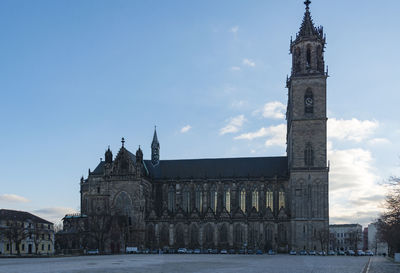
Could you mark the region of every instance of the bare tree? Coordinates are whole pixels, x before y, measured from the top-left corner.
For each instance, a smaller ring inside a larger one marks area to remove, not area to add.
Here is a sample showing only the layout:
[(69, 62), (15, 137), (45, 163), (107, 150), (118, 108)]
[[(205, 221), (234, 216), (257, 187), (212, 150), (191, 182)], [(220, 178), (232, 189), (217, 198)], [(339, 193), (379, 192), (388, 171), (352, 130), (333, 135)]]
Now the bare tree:
[(330, 235), (328, 230), (326, 229), (317, 229), (315, 233), (314, 240), (317, 240), (320, 244), (322, 252), (323, 251), (327, 251), (329, 247), (329, 237)]
[(103, 252), (105, 247), (105, 241), (109, 238), (112, 225), (112, 223), (113, 217), (110, 215), (106, 213), (96, 213), (98, 214), (93, 214), (89, 216), (88, 223), (88, 228), (89, 234), (94, 240), (96, 244), (96, 245), (100, 252)]
[(387, 184), (389, 192), (386, 198), (386, 202), (385, 206), (386, 210), (380, 217), (378, 221), (378, 235), (380, 239), (388, 243), (389, 249), (389, 254), (392, 255), (396, 252), (400, 252), (400, 177), (391, 177), (386, 184)]
[(351, 247), (352, 247), (354, 251), (357, 251), (358, 249), (359, 243), (363, 242), (362, 241), (362, 231), (357, 229), (352, 231), (348, 232), (349, 236), (347, 239), (348, 242)]
[(3, 231), (4, 236), (7, 240), (9, 242), (10, 250), (10, 254), (13, 254), (12, 249), (13, 243), (15, 244), (18, 256), (19, 254), (20, 256), (20, 245), (23, 240), (27, 237), (27, 230), (25, 227), (23, 222), (15, 221), (10, 221), (7, 225), (7, 226)]

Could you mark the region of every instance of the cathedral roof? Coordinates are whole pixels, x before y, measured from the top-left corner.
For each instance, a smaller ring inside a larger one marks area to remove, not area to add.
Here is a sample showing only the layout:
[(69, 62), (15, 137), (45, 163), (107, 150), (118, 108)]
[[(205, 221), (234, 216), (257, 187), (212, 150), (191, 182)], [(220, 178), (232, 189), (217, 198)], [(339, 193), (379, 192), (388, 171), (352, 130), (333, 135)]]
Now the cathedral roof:
[[(248, 158), (227, 158), (205, 159), (193, 159), (171, 160), (160, 160), (158, 164), (154, 166), (150, 160), (143, 160), (145, 169), (150, 178), (155, 179), (193, 179), (216, 178), (245, 178), (268, 177), (284, 177), (288, 176), (287, 157), (252, 157)], [(91, 174), (96, 175), (104, 175), (104, 170), (105, 162), (101, 161)], [(136, 162), (136, 156), (127, 150), (133, 161)]]
[(256, 157), (252, 158), (230, 158), (208, 159), (167, 160), (160, 160), (159, 164), (154, 167), (149, 159), (144, 161), (149, 172), (150, 177), (154, 179), (192, 179), (215, 178), (236, 178), (259, 177), (272, 177), (276, 176), (281, 177), (286, 177), (288, 174), (287, 161), (287, 157)]

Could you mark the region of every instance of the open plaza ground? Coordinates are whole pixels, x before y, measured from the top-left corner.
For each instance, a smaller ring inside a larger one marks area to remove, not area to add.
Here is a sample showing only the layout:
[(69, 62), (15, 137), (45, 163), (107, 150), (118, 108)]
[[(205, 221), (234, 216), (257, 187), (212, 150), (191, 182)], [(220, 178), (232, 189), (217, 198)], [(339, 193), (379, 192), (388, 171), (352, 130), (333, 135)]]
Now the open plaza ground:
[(321, 256), (257, 255), (177, 255), (118, 255), (96, 256), (60, 257), (40, 258), (6, 258), (0, 259), (0, 273), (18, 273), (22, 272), (39, 273), (55, 272), (60, 273), (97, 272), (105, 273), (118, 272), (136, 272), (145, 273), (150, 272), (154, 273), (159, 272), (195, 272), (199, 273), (206, 272), (230, 273), (235, 272), (244, 272), (248, 273), (259, 272), (284, 273), (331, 273), (396, 273), (400, 272), (400, 266), (383, 257), (365, 257)]

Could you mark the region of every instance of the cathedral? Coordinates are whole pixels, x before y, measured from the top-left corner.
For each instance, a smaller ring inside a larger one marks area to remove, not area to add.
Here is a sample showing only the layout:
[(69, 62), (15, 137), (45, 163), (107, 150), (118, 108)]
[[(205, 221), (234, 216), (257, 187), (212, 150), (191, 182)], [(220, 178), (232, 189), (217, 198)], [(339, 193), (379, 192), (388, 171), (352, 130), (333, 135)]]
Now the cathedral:
[[(327, 138), (326, 83), (328, 75), (324, 63), (325, 38), (322, 27), (315, 27), (310, 12), (310, 1), (306, 0), (304, 17), (299, 31), (290, 44), (292, 59), (291, 75), (287, 79), (288, 98), (286, 118), (287, 122), (287, 156), (277, 157), (233, 158), (175, 160), (163, 160), (160, 151), (160, 140), (155, 129), (151, 147), (151, 160), (146, 160), (140, 147), (135, 153), (130, 152), (122, 138), (122, 145), (115, 157), (110, 149), (106, 150), (104, 160), (80, 182), (81, 212), (78, 216), (65, 216), (64, 221), (64, 231), (72, 227), (74, 221), (85, 221), (84, 232), (91, 234), (91, 222), (103, 215), (113, 217), (117, 215), (119, 220), (111, 223), (101, 238), (105, 252), (122, 253), (127, 246), (154, 249), (176, 249), (180, 247), (206, 249), (258, 249), (285, 252), (292, 250), (327, 250), (328, 245), (329, 207), (328, 202), (329, 168), (327, 162)], [(105, 225), (103, 221), (95, 226)]]

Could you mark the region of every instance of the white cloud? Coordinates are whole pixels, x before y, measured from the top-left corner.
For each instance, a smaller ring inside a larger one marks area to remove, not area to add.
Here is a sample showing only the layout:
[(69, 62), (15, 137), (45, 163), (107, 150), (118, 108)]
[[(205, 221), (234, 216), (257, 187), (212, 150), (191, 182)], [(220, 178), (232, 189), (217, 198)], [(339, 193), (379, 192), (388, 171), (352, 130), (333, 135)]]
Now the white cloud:
[(242, 134), (234, 138), (236, 140), (240, 140), (244, 139), (248, 140), (252, 140), (257, 138), (268, 137), (268, 138), (265, 142), (265, 146), (269, 147), (272, 146), (280, 146), (284, 147), (286, 144), (286, 126), (285, 124), (281, 124), (276, 126), (264, 127), (255, 132), (253, 132)]
[(374, 138), (368, 141), (368, 143), (372, 145), (380, 145), (389, 144), (391, 143), (390, 140), (389, 140), (385, 138)]
[(242, 69), (238, 66), (232, 66), (231, 69), (233, 71), (239, 71)]
[(4, 194), (0, 195), (0, 202), (15, 203), (26, 203), (31, 201), (26, 198), (18, 195), (12, 194)]
[(230, 120), (227, 126), (224, 127), (220, 129), (220, 135), (222, 135), (230, 133), (234, 133), (238, 132), (246, 121), (246, 119), (244, 115), (240, 115), (238, 116), (230, 119)]
[(244, 60), (243, 58), (243, 65), (251, 67), (255, 67), (256, 63), (255, 65), (255, 62), (249, 59), (245, 58)]
[(230, 33), (231, 32), (235, 34), (238, 32), (239, 28), (239, 26), (234, 26), (230, 29)]
[(232, 102), (231, 106), (234, 108), (241, 108), (247, 105), (247, 101), (241, 100), (240, 101), (236, 101)]
[(192, 127), (189, 125), (185, 125), (187, 126), (182, 127), (180, 131), (182, 133), (187, 133)]
[(63, 217), (67, 214), (74, 214), (79, 212), (71, 208), (59, 207), (51, 207), (49, 208), (45, 208), (34, 210), (33, 209), (32, 213), (41, 217), (51, 222), (55, 223), (60, 222)]
[(344, 120), (342, 119), (338, 120), (334, 118), (328, 120), (328, 136), (330, 139), (334, 139), (351, 141), (360, 142), (365, 140), (371, 137), (379, 126), (379, 121), (374, 121), (364, 120), (364, 121), (354, 118), (350, 120)]
[(355, 223), (366, 224), (376, 218), (381, 210), (381, 204), (384, 199), (384, 188), (378, 184), (380, 178), (376, 175), (376, 171), (374, 167), (374, 160), (371, 152), (365, 149), (357, 148), (342, 150), (336, 150), (332, 148), (332, 143), (328, 144), (328, 157), (330, 161), (330, 214), (332, 223)]
[(257, 110), (252, 113), (257, 115), (260, 114), (265, 118), (282, 119), (286, 118), (285, 117), (285, 113), (286, 107), (283, 103), (276, 101), (272, 101), (274, 102), (269, 102), (264, 105), (262, 109)]

